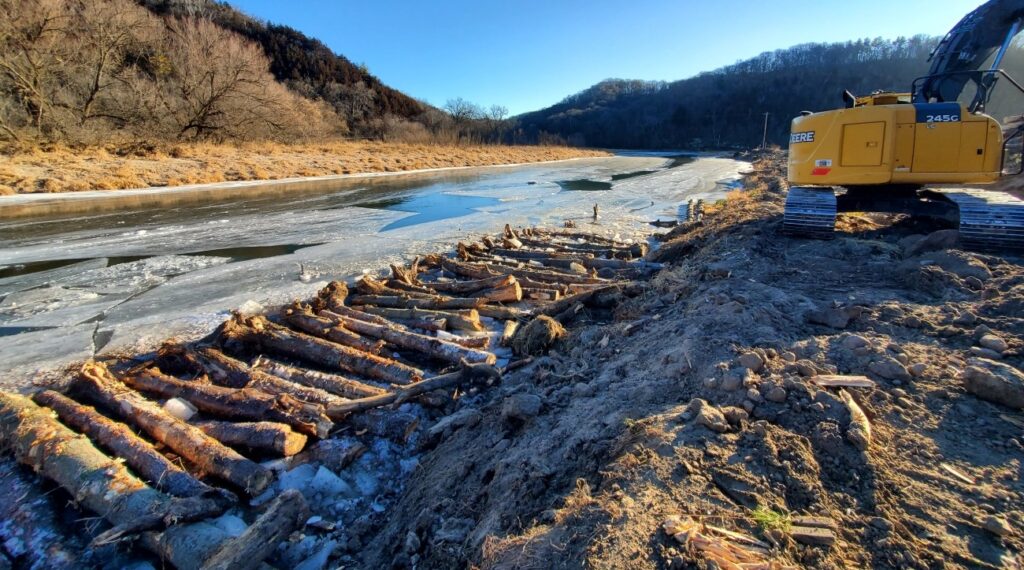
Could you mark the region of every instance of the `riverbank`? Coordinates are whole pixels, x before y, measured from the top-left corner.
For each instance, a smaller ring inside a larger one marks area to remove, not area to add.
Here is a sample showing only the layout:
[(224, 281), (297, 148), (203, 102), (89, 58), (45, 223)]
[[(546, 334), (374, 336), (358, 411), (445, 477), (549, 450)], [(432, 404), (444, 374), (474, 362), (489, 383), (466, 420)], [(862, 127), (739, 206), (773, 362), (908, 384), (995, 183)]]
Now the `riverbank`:
[(112, 152), (104, 148), (72, 149), (60, 147), (23, 152), (7, 156), (0, 168), (0, 195), (133, 189), (240, 181), (272, 180), (366, 173), (398, 172), (448, 168), (544, 162), (574, 158), (610, 156), (605, 151), (548, 146), (454, 146), (389, 143), (370, 141), (339, 141), (314, 144), (245, 143), (241, 144), (182, 144), (125, 154)]

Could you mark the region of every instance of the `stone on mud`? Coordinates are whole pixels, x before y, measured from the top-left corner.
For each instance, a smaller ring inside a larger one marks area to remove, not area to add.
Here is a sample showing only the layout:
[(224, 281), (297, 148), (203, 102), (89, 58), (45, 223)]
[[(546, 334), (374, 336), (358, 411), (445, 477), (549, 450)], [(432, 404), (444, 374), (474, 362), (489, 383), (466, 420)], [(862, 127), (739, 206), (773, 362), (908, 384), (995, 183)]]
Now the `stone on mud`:
[(1024, 373), (1009, 365), (982, 358), (969, 358), (967, 367), (962, 374), (965, 389), (979, 398), (1010, 407), (1024, 410)]

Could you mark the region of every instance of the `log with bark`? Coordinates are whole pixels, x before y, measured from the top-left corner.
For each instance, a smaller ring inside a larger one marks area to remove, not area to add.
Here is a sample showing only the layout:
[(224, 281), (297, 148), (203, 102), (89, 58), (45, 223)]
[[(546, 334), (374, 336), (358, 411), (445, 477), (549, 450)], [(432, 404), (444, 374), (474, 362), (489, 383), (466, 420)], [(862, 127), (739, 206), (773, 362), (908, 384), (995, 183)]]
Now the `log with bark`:
[(174, 498), (152, 488), (130, 473), (123, 463), (104, 454), (92, 444), (88, 438), (73, 431), (59, 422), (51, 410), (39, 406), (24, 396), (0, 393), (0, 447), (11, 450), (15, 459), (65, 489), (77, 503), (98, 514), (115, 526), (95, 539), (98, 544), (105, 544), (125, 534), (163, 527), (178, 522), (218, 516), (226, 509), (223, 499), (204, 497)]
[(501, 346), (510, 346), (511, 341), (519, 325), (519, 322), (515, 320), (510, 320), (505, 322), (500, 341)]
[(465, 309), (477, 308), (485, 303), (486, 299), (478, 298), (458, 298), (437, 296), (433, 298), (419, 297), (412, 297), (405, 295), (396, 296), (376, 295), (353, 295), (348, 301), (353, 305), (372, 305), (391, 308), (417, 308), (434, 310)]
[(408, 285), (415, 285), (418, 283), (419, 265), (419, 256), (413, 260), (413, 261), (408, 269), (394, 264), (390, 264), (393, 279), (397, 281), (402, 282)]
[(388, 287), (406, 292), (418, 293), (432, 295), (430, 294), (435, 294), (435, 291), (427, 287), (423, 286), (423, 283), (417, 282), (414, 286), (394, 279), (390, 279), (385, 283)]
[(332, 322), (316, 315), (309, 306), (297, 302), (284, 311), (284, 320), (293, 327), (304, 332), (347, 346), (373, 354), (379, 354), (384, 346), (384, 342), (367, 339)]
[(409, 309), (387, 308), (368, 306), (363, 306), (361, 311), (392, 320), (444, 319), (447, 323), (449, 330), (480, 331), (485, 330), (479, 319), (479, 312), (475, 309), (444, 311), (437, 311), (413, 308)]
[(281, 456), (291, 456), (301, 452), (307, 442), (307, 436), (294, 431), (286, 424), (271, 422), (229, 422), (208, 420), (193, 423), (204, 432), (224, 444), (236, 448), (241, 447), (255, 451), (266, 452)]
[(558, 251), (584, 253), (590, 253), (596, 256), (624, 259), (637, 258), (643, 257), (648, 252), (648, 246), (644, 244), (634, 244), (627, 247), (618, 247), (601, 244), (581, 243), (569, 243), (537, 240), (529, 238), (522, 238), (522, 242), (527, 246), (541, 248), (550, 248)]
[(465, 337), (445, 332), (446, 331), (438, 331), (435, 333), (438, 339), (457, 344), (464, 347), (473, 348), (486, 348), (490, 343), (490, 336), (481, 336)]
[(238, 537), (232, 537), (225, 530), (210, 523), (204, 522), (173, 526), (162, 533), (147, 533), (142, 536), (141, 544), (178, 569), (226, 570), (254, 570), (261, 567), (263, 561), (278, 548), (279, 544), (302, 526), (309, 516), (309, 509), (301, 493), (296, 490), (287, 490), (272, 501), (266, 511)]
[(479, 279), (463, 281), (423, 282), (422, 286), (438, 292), (457, 295), (467, 294), (489, 289), (500, 288), (510, 285), (515, 281), (515, 278), (509, 275), (497, 275)]
[(430, 298), (435, 295), (431, 292), (426, 292), (414, 291), (407, 289), (398, 289), (387, 286), (384, 282), (376, 280), (367, 276), (363, 276), (356, 282), (356, 290), (360, 293), (366, 295), (407, 296), (415, 298)]
[(406, 329), (417, 329), (421, 331), (435, 332), (436, 331), (444, 331), (447, 326), (447, 320), (443, 318), (432, 319), (431, 318), (413, 320), (411, 319), (393, 319), (392, 322)]
[[(334, 426), (332, 421), (325, 415), (323, 406), (298, 400), (286, 394), (275, 395), (255, 388), (248, 387), (237, 389), (185, 381), (164, 374), (157, 368), (149, 368), (132, 375), (128, 375), (123, 378), (124, 383), (137, 390), (157, 395), (163, 398), (179, 397), (191, 403), (202, 412), (229, 419), (285, 423), (301, 433), (321, 438), (326, 437)], [(331, 400), (336, 404), (340, 397)]]
[(46, 390), (33, 394), (33, 401), (55, 411), (63, 423), (89, 437), (93, 442), (122, 459), (136, 474), (161, 491), (180, 497), (188, 497), (204, 495), (219, 496), (228, 502), (234, 498), (225, 491), (206, 485), (173, 463), (124, 424), (112, 420), (90, 407), (79, 403), (55, 391)]
[(289, 381), (320, 389), (330, 393), (350, 399), (378, 395), (386, 392), (384, 389), (338, 375), (296, 367), (262, 356), (254, 361), (252, 368), (274, 375)]
[(522, 300), (524, 294), (523, 289), (519, 282), (513, 278), (512, 284), (501, 287), (483, 290), (469, 294), (470, 297), (483, 299), (488, 303), (514, 303)]
[(345, 301), (349, 294), (349, 290), (346, 284), (340, 281), (332, 281), (318, 292), (316, 299), (314, 301), (314, 310), (318, 312), (323, 309), (328, 309), (333, 310), (337, 307), (341, 306), (345, 306)]
[(527, 299), (549, 301), (558, 301), (561, 297), (561, 291), (557, 289), (543, 288), (528, 288), (524, 290), (524, 294)]
[(192, 426), (168, 414), (156, 403), (148, 400), (123, 384), (100, 363), (87, 362), (83, 367), (75, 383), (77, 389), (125, 421), (143, 430), (153, 439), (160, 442), (189, 461), (200, 470), (234, 484), (254, 496), (263, 492), (272, 481), (272, 472), (244, 457)]
[(542, 236), (550, 238), (565, 238), (577, 240), (580, 239), (597, 244), (621, 248), (627, 248), (631, 245), (608, 237), (590, 233), (559, 230), (550, 230), (538, 228), (532, 228), (530, 234), (534, 236)]
[(562, 263), (573, 261), (588, 268), (601, 269), (607, 268), (615, 270), (638, 272), (643, 273), (662, 269), (665, 265), (641, 260), (630, 260), (597, 258), (587, 254), (578, 254), (525, 250), (492, 249), (492, 254), (514, 259), (533, 260), (546, 265), (556, 262)]
[(568, 309), (572, 309), (578, 303), (585, 305), (592, 302), (597, 298), (599, 301), (605, 293), (619, 294), (621, 285), (608, 285), (603, 287), (593, 289), (571, 295), (543, 307), (538, 310), (538, 314), (553, 316), (559, 315)]
[(531, 310), (526, 310), (513, 307), (500, 306), (494, 305), (485, 305), (476, 309), (482, 317), (486, 317), (503, 320), (520, 320), (529, 318), (532, 314)]
[(330, 410), (331, 414), (336, 417), (389, 405), (401, 403), (419, 395), (439, 389), (446, 389), (468, 383), (490, 385), (501, 381), (501, 373), (493, 366), (489, 364), (474, 364), (463, 361), (461, 370), (438, 376), (407, 386), (399, 388), (387, 394), (350, 401)]
[(473, 264), (445, 258), (442, 262), (444, 269), (458, 275), (478, 279), (492, 277), (496, 274), (511, 275), (521, 282), (523, 286), (530, 286), (527, 281), (543, 283), (579, 283), (583, 284), (594, 283), (607, 283), (606, 280), (581, 275), (531, 269), (518, 269), (488, 264)]
[(223, 339), (229, 344), (237, 342), (245, 346), (254, 345), (262, 349), (309, 361), (319, 365), (361, 375), (393, 384), (409, 384), (423, 379), (423, 372), (410, 366), (385, 358), (294, 331), (273, 323), (261, 316), (245, 317), (237, 316), (226, 323), (222, 331)]
[(361, 334), (381, 339), (400, 347), (420, 352), (431, 357), (451, 363), (458, 363), (462, 360), (475, 363), (480, 362), (492, 364), (497, 360), (493, 353), (468, 348), (436, 338), (403, 330), (390, 326), (351, 319), (338, 315), (339, 321), (342, 325)]

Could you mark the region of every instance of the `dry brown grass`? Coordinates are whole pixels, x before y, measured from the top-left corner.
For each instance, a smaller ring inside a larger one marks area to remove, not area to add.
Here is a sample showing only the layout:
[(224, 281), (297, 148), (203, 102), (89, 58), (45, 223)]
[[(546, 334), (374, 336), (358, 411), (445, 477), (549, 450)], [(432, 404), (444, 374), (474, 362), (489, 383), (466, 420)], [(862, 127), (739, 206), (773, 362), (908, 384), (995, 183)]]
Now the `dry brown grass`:
[(306, 144), (286, 144), (267, 142), (236, 144), (180, 144), (142, 151), (122, 152), (101, 148), (73, 149), (61, 147), (23, 151), (5, 155), (0, 164), (0, 194), (9, 193), (61, 192), (100, 189), (118, 189), (248, 180), (262, 180), (323, 175), (403, 171), (436, 168), (524, 163), (608, 155), (602, 151), (546, 146), (452, 146), (354, 141), (337, 141)]

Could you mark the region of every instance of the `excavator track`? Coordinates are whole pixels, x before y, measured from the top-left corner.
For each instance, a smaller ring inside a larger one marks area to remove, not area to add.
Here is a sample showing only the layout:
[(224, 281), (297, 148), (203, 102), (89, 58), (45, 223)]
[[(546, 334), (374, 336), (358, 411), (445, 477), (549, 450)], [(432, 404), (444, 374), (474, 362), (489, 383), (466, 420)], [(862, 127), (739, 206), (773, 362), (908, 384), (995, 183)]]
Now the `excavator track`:
[(959, 229), (961, 241), (968, 247), (979, 249), (1024, 249), (1024, 201), (1003, 192), (968, 188), (938, 190), (942, 195), (957, 205), (959, 212)]
[(807, 187), (795, 186), (790, 188), (786, 199), (783, 223), (783, 229), (787, 234), (823, 239), (830, 239), (834, 237), (834, 230), (836, 219), (836, 195), (831, 187)]

